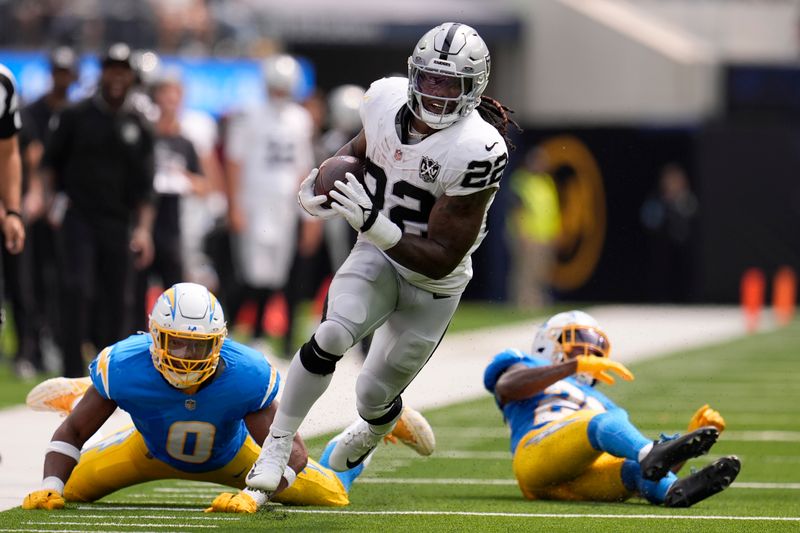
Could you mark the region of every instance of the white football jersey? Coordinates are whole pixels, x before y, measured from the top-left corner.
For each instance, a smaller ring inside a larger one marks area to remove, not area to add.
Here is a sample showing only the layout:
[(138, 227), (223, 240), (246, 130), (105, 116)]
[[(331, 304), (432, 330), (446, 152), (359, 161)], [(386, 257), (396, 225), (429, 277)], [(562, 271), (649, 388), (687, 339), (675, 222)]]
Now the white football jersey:
[(269, 104), (237, 118), (232, 122), (227, 139), (227, 155), (241, 165), (238, 200), (246, 218), (246, 225), (238, 240), (239, 265), (245, 282), (256, 287), (281, 287), (286, 282), (296, 243), (296, 221), (300, 213), (296, 198), (300, 182), (313, 167), (313, 149), (312, 144), (313, 124), (310, 114), (300, 105), (293, 103)]
[[(429, 216), (436, 201), (441, 195), (454, 196), (468, 195), (488, 188), (497, 189), (508, 159), (507, 148), (502, 136), (494, 127), (482, 119), (477, 110), (448, 127), (426, 137), (416, 144), (403, 144), (396, 126), (397, 113), (407, 104), (407, 78), (394, 77), (375, 81), (366, 93), (361, 109), (361, 116), (367, 142), (366, 187), (375, 206), (406, 233), (426, 236)], [(389, 258), (402, 276), (414, 285), (434, 293), (448, 295), (461, 294), (472, 277), (471, 255), (479, 246), (486, 234), (486, 217), (492, 201), (487, 204), (480, 231), (474, 243), (457, 267), (444, 278), (435, 280), (404, 267)]]

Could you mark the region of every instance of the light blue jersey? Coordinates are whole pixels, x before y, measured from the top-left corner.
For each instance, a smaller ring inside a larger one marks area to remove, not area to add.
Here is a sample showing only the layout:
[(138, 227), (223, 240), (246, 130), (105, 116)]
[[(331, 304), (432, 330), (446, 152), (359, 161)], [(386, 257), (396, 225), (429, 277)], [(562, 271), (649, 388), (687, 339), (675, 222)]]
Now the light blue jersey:
[(225, 366), (210, 383), (204, 386), (195, 394), (187, 394), (169, 385), (155, 368), (151, 360), (150, 347), (153, 339), (148, 334), (136, 334), (103, 350), (90, 365), (90, 375), (95, 387), (103, 397), (114, 401), (129, 414), (153, 456), (177, 469), (188, 472), (206, 472), (225, 466), (239, 451), (248, 433), (243, 417), (270, 405), (279, 390), (280, 376), (261, 353), (229, 339), (224, 340), (220, 355), (220, 364)]
[[(501, 407), (504, 417), (511, 429), (511, 453), (515, 450), (520, 439), (530, 431), (538, 428), (552, 421), (561, 419), (579, 410), (589, 409), (602, 412), (620, 408), (604, 395), (589, 385), (582, 384), (570, 376), (550, 385), (543, 391), (529, 399), (509, 402)], [(493, 395), (495, 386), (501, 374), (511, 366), (518, 363), (529, 367), (552, 366), (551, 360), (534, 357), (515, 349), (509, 349), (495, 356), (486, 369), (484, 375), (484, 385)]]

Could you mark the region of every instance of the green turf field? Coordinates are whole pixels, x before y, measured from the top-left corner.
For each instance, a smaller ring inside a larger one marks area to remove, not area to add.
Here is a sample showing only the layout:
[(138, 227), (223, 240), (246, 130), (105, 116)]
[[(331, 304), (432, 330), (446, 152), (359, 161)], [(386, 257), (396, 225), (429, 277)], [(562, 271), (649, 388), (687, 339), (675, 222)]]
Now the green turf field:
[[(384, 446), (351, 491), (351, 506), (341, 509), (272, 507), (253, 516), (211, 515), (200, 512), (223, 487), (185, 482), (159, 482), (123, 490), (94, 505), (72, 505), (60, 512), (10, 510), (0, 514), (0, 531), (229, 531), (273, 529), (331, 531), (587, 531), (598, 532), (635, 531), (747, 532), (800, 531), (800, 389), (797, 385), (798, 346), (800, 339), (800, 321), (790, 327), (708, 349), (686, 352), (633, 365), (636, 381), (603, 388), (615, 401), (628, 408), (632, 419), (649, 437), (683, 430), (694, 410), (705, 402), (721, 410), (729, 426), (709, 456), (691, 461), (683, 473), (721, 455), (737, 454), (743, 462), (742, 472), (732, 488), (692, 508), (675, 510), (653, 506), (639, 499), (617, 504), (524, 501), (513, 482), (506, 430), (490, 397), (425, 413), (437, 434), (437, 451), (429, 458), (420, 458), (404, 447)], [(318, 456), (326, 439), (310, 440), (311, 456)]]

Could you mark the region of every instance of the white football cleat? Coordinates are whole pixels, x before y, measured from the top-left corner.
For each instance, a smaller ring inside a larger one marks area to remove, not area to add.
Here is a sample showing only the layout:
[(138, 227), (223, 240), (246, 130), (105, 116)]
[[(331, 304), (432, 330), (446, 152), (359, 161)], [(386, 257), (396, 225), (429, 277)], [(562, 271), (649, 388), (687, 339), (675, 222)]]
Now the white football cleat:
[(26, 405), (35, 411), (53, 411), (68, 415), (73, 409), (75, 405), (92, 384), (90, 377), (74, 378), (56, 377), (44, 381), (33, 388), (26, 397)]
[(259, 457), (253, 465), (246, 478), (247, 487), (270, 494), (277, 489), (288, 463), (292, 449), (294, 434), (277, 437), (270, 431), (262, 447)]
[(384, 437), (385, 442), (396, 443), (398, 440), (411, 448), (420, 455), (425, 456), (431, 455), (435, 448), (435, 435), (430, 425), (423, 415), (417, 411), (409, 407), (404, 407), (403, 411), (400, 418), (391, 433)]
[(332, 470), (342, 472), (355, 468), (369, 457), (385, 435), (374, 433), (367, 422), (359, 418), (341, 433), (333, 439), (336, 443), (329, 457), (329, 465)]

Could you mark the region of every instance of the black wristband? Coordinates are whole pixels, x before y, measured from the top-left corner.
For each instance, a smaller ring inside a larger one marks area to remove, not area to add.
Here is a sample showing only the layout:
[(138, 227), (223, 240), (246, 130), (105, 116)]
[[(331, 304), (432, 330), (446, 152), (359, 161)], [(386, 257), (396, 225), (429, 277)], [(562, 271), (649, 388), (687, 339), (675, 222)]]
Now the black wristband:
[(23, 219), (22, 214), (18, 211), (14, 210), (6, 209), (6, 216), (14, 216), (18, 217), (21, 221)]
[(365, 232), (369, 230), (374, 224), (377, 219), (380, 212), (373, 207), (370, 211), (364, 223), (360, 229), (360, 232)]

